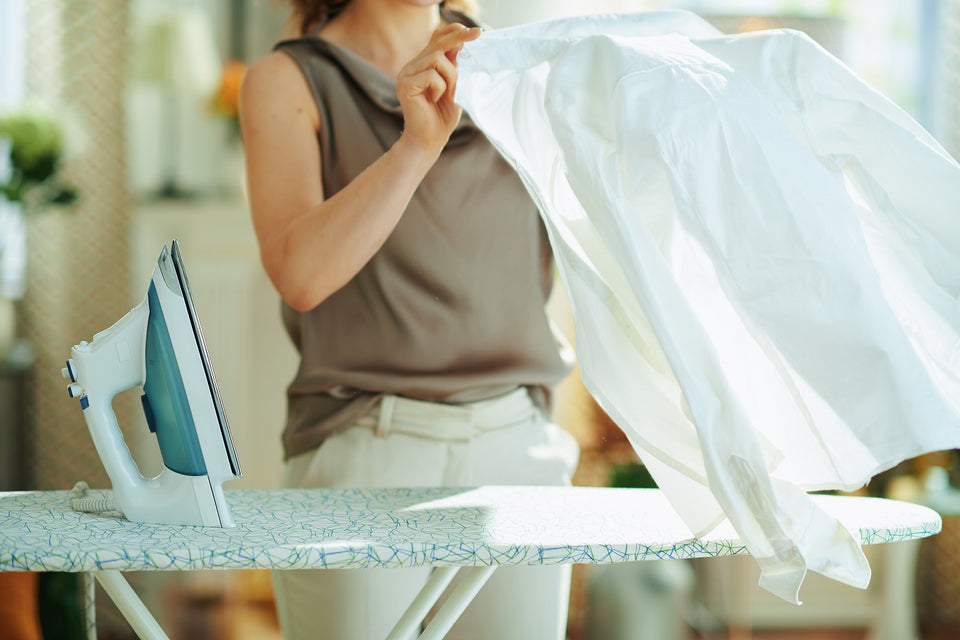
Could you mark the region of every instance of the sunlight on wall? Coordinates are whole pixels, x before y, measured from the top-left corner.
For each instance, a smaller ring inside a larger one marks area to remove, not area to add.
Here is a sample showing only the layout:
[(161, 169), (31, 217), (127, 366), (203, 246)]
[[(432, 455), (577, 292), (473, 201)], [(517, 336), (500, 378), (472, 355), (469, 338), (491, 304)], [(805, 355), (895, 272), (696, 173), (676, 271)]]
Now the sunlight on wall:
[(936, 60), (937, 66), (933, 72), (933, 97), (930, 109), (933, 131), (944, 144), (954, 157), (960, 159), (960, 0), (948, 0), (938, 21), (940, 46)]

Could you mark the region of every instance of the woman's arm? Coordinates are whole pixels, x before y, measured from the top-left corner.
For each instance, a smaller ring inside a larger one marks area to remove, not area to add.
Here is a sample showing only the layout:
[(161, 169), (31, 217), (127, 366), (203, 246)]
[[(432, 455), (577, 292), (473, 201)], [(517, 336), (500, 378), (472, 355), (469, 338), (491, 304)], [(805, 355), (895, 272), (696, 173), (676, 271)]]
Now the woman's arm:
[(254, 226), (264, 267), (283, 300), (298, 311), (310, 310), (349, 281), (381, 247), (398, 222), (414, 192), (437, 158), (460, 118), (460, 109), (452, 102), (456, 83), (456, 54), (463, 43), (479, 36), (479, 30), (452, 24), (437, 30), (427, 47), (401, 71), (397, 79), (397, 91), (404, 117), (404, 130), (399, 140), (382, 156), (330, 199), (323, 198), (320, 153), (316, 140), (320, 120), (313, 97), (297, 65), (286, 55), (276, 51), (250, 66), (241, 89), (241, 123), (246, 154), (249, 191)]

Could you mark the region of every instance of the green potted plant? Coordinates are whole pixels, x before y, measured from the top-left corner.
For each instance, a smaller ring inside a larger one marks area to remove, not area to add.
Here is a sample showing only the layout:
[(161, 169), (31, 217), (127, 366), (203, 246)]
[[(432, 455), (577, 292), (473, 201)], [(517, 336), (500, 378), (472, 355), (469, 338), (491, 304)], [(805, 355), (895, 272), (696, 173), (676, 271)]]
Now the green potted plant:
[[(0, 113), (0, 151), (5, 157), (0, 156), (0, 199), (15, 205), (14, 213), (6, 212), (8, 216), (46, 209), (50, 206), (69, 206), (78, 198), (76, 189), (61, 179), (60, 168), (67, 146), (67, 138), (63, 120), (51, 111), (38, 107), (23, 107), (16, 110)], [(17, 291), (13, 295), (0, 293), (0, 363), (9, 359), (11, 350), (16, 345), (15, 298), (20, 297)], [(0, 237), (0, 268), (4, 268), (3, 253), (11, 247), (23, 242), (22, 235), (15, 233)]]
[(0, 194), (9, 202), (44, 206), (49, 205), (70, 205), (77, 199), (77, 192), (73, 187), (63, 182), (58, 174), (65, 147), (65, 136), (61, 122), (52, 114), (39, 109), (24, 109), (4, 114), (0, 112), (0, 138), (8, 140), (9, 152), (9, 175), (0, 184)]

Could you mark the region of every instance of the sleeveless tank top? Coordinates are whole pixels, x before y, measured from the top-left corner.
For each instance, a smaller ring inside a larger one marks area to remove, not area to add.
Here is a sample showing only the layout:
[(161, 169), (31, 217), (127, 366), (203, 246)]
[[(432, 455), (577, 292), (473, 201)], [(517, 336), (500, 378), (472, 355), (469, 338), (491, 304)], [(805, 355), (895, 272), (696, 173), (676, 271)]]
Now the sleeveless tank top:
[[(286, 458), (316, 448), (326, 437), (353, 423), (387, 393), (428, 401), (455, 403), (488, 399), (521, 386), (529, 387), (534, 400), (546, 409), (550, 388), (569, 371), (568, 352), (560, 334), (552, 330), (544, 309), (554, 278), (552, 252), (536, 207), (518, 177), (465, 114), (439, 158), (419, 186), (393, 232), (382, 247), (351, 281), (315, 308), (302, 314), (283, 304), (283, 322), (301, 356), (300, 368), (288, 390), (288, 416), (282, 439)], [(320, 117), (319, 135), (324, 195), (329, 198), (385, 153), (401, 135), (403, 120), (393, 80), (360, 57), (317, 36), (316, 31), (304, 37), (281, 42), (275, 47), (297, 62), (315, 98)], [(474, 25), (467, 17), (445, 10), (445, 17)]]

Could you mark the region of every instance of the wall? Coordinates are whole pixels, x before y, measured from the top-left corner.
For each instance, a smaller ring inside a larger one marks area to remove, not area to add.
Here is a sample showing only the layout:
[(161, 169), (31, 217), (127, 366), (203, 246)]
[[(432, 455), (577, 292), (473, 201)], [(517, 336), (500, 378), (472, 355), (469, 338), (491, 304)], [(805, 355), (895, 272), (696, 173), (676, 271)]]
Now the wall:
[(960, 158), (960, 0), (942, 0), (942, 7), (935, 21), (938, 37), (936, 44), (936, 67), (933, 73), (934, 93), (931, 107), (933, 126), (932, 130), (955, 158)]

